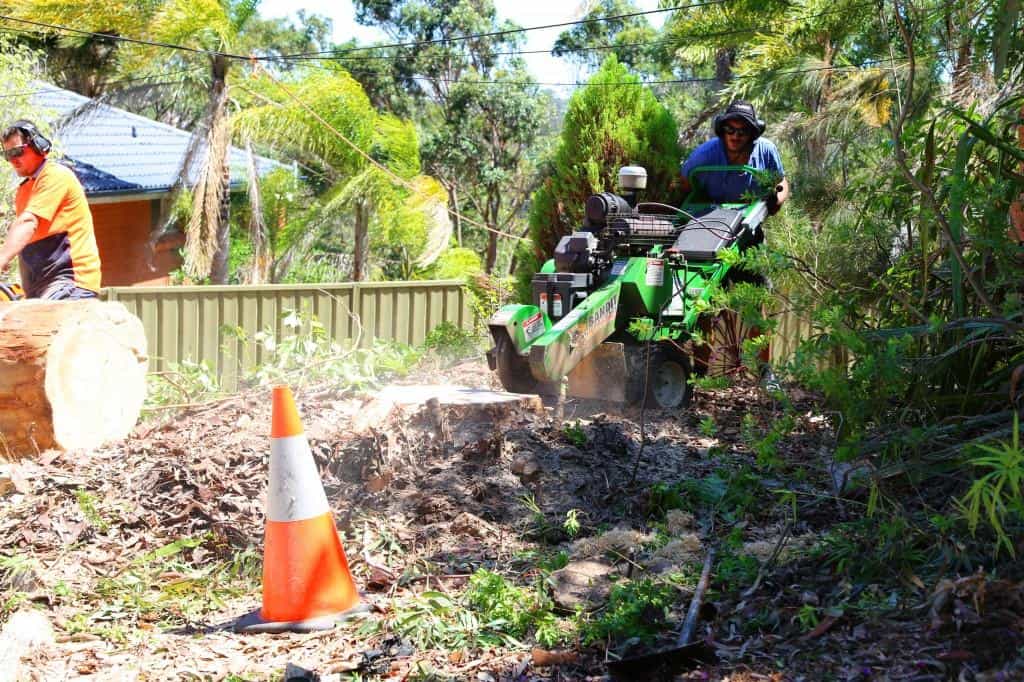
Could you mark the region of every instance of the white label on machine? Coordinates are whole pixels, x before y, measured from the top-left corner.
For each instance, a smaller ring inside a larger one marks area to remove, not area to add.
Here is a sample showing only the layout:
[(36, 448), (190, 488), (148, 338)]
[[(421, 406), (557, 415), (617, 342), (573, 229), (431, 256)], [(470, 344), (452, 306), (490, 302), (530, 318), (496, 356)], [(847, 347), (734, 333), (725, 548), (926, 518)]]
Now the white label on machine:
[(628, 263), (628, 259), (620, 259), (613, 262), (611, 272), (611, 276), (618, 276), (622, 274), (625, 270)]
[(664, 282), (664, 259), (649, 259), (647, 261), (647, 268), (645, 278), (645, 284), (649, 286), (662, 286)]
[(562, 298), (560, 294), (556, 293), (553, 295), (552, 312), (552, 317), (561, 317), (563, 308), (562, 305)]
[(539, 308), (543, 311), (550, 314), (548, 307), (548, 297), (546, 293), (539, 293)]
[(524, 321), (522, 325), (525, 341), (528, 343), (539, 336), (544, 332), (544, 326), (542, 312), (538, 312)]

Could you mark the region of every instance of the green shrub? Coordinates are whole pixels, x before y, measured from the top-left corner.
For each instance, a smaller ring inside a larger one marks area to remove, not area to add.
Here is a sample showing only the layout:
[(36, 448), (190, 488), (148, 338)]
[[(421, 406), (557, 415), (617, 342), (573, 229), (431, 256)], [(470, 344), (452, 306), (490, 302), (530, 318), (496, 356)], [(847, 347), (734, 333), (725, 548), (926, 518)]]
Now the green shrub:
[(634, 637), (644, 641), (651, 641), (664, 630), (670, 607), (676, 602), (678, 595), (676, 588), (648, 579), (634, 581), (630, 580), (613, 586), (605, 610), (595, 619), (583, 624), (580, 635), (587, 645), (605, 642), (609, 640), (618, 641)]
[(450, 322), (446, 321), (433, 328), (427, 335), (424, 341), (423, 347), (434, 352), (444, 359), (450, 360), (460, 359), (480, 354), (479, 336), (473, 332), (462, 329)]

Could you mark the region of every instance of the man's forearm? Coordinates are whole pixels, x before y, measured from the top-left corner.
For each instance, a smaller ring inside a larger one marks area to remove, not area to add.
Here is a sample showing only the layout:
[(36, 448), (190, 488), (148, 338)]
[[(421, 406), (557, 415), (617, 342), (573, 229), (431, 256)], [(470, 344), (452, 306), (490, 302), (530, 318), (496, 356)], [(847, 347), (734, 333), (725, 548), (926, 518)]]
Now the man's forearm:
[(38, 220), (34, 214), (23, 212), (12, 223), (8, 229), (7, 238), (0, 250), (0, 272), (6, 269), (10, 262), (21, 252), (31, 239), (38, 225)]

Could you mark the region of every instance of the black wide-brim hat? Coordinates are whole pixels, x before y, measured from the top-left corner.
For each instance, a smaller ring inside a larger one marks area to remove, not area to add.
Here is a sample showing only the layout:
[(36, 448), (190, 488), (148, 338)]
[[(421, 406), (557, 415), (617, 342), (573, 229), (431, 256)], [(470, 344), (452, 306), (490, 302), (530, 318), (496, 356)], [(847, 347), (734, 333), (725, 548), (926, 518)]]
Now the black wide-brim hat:
[(722, 137), (724, 133), (723, 128), (726, 121), (736, 119), (743, 120), (753, 131), (752, 141), (758, 138), (764, 133), (766, 126), (765, 122), (757, 117), (756, 112), (752, 104), (738, 100), (731, 103), (723, 113), (716, 116), (713, 120), (713, 129), (716, 136)]

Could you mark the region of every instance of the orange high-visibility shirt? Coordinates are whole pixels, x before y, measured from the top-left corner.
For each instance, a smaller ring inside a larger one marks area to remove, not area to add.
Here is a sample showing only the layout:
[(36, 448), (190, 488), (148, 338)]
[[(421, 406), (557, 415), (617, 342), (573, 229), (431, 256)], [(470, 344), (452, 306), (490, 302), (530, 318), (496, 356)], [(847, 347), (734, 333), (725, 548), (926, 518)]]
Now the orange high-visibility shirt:
[(38, 218), (38, 226), (29, 243), (19, 255), (22, 283), (28, 296), (36, 296), (55, 280), (70, 280), (80, 287), (98, 292), (101, 285), (100, 259), (96, 242), (91, 213), (81, 184), (70, 169), (47, 159), (38, 172), (18, 187), (15, 199), (16, 215), (29, 211)]

